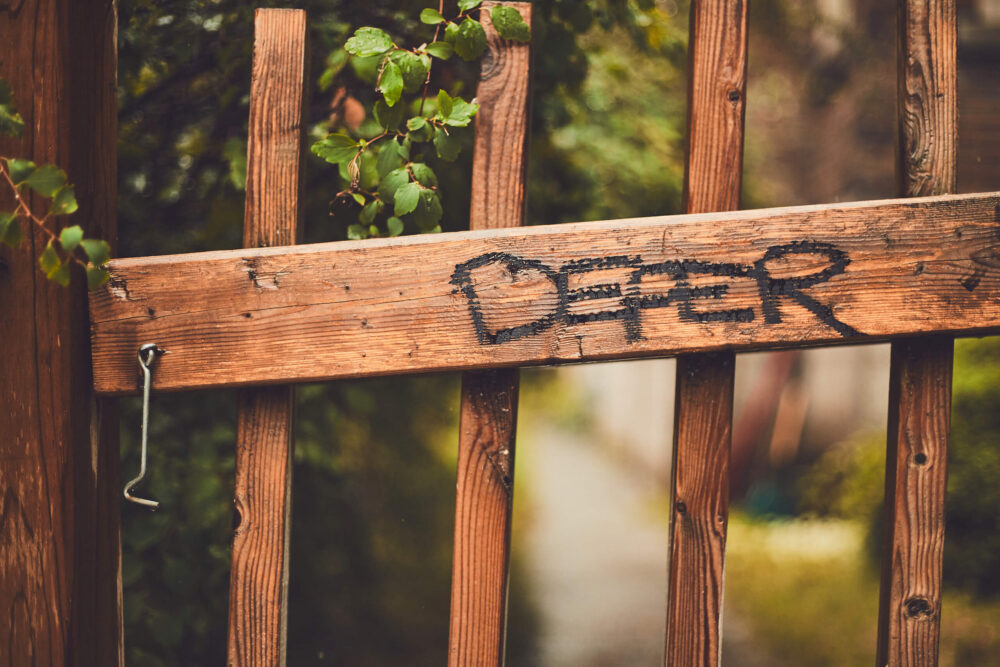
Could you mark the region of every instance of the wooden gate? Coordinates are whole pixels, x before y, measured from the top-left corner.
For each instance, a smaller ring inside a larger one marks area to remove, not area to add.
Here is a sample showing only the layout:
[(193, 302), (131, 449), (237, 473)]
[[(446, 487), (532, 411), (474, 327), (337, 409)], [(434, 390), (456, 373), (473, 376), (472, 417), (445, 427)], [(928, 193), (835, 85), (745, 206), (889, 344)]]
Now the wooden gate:
[[(934, 665), (938, 646), (946, 457), (950, 412), (953, 335), (977, 335), (1000, 330), (1000, 192), (954, 197), (956, 126), (956, 33), (954, 0), (899, 0), (898, 60), (899, 195), (908, 199), (735, 212), (740, 196), (747, 61), (747, 3), (741, 0), (696, 0), (692, 3), (685, 215), (516, 229), (523, 221), (530, 64), (530, 46), (499, 40), (483, 11), (490, 49), (480, 80), (469, 232), (292, 247), (296, 237), (305, 58), (305, 13), (289, 10), (257, 11), (243, 250), (114, 260), (108, 287), (91, 298), (94, 385), (102, 396), (137, 392), (136, 349), (152, 341), (164, 352), (155, 369), (155, 391), (240, 386), (236, 487), (237, 515), (231, 578), (229, 664), (283, 665), (287, 590), (292, 382), (436, 371), (463, 371), (449, 655), (450, 665), (498, 665), (503, 658), (519, 366), (676, 355), (678, 364), (665, 662), (672, 665), (719, 664), (723, 571), (727, 527), (734, 354), (739, 351), (892, 340), (885, 532), (877, 665)], [(510, 3), (530, 22), (530, 3)]]

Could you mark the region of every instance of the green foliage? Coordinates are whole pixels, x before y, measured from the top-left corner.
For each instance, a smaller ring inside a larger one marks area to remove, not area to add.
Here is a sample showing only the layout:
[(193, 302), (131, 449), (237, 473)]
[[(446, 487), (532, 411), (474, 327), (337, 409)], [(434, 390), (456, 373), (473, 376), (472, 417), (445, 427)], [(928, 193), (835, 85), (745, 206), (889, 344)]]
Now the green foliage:
[(0, 77), (0, 135), (6, 135), (15, 137), (19, 137), (23, 134), (24, 124), (23, 120), (13, 105), (13, 98), (11, 89), (7, 81)]
[(501, 38), (522, 42), (526, 42), (530, 40), (530, 29), (518, 11), (512, 7), (497, 5), (492, 8), (490, 14), (491, 20)]
[[(359, 27), (343, 47), (356, 74), (364, 78), (371, 76), (372, 59), (379, 60), (374, 72), (376, 90), (382, 97), (373, 102), (371, 114), (378, 128), (357, 127), (351, 133), (335, 132), (314, 143), (311, 151), (331, 164), (339, 165), (349, 184), (337, 198), (354, 200), (361, 208), (356, 213), (358, 222), (347, 225), (347, 238), (362, 239), (372, 236), (394, 236), (403, 233), (408, 222), (418, 232), (437, 232), (444, 213), (436, 175), (424, 156), (423, 144), (432, 143), (435, 156), (447, 162), (455, 161), (461, 152), (463, 142), (447, 128), (468, 128), (479, 107), (441, 88), (432, 94), (429, 85), (434, 58), (447, 61), (456, 52), (463, 60), (476, 60), (486, 48), (486, 34), (480, 22), (467, 14), (481, 3), (461, 1), (458, 15), (451, 21), (434, 8), (424, 8), (420, 13), (421, 24), (436, 26), (432, 41), (410, 50), (399, 47), (385, 31), (372, 27)], [(530, 40), (530, 29), (515, 9), (501, 8), (508, 11), (493, 12), (501, 36), (522, 41)], [(320, 86), (332, 85), (332, 66), (321, 75)], [(339, 72), (345, 64), (332, 56), (328, 60), (337, 62)], [(408, 101), (403, 96), (420, 93), (416, 99)], [(443, 27), (445, 41), (437, 41)]]
[[(48, 241), (38, 258), (39, 267), (48, 279), (62, 286), (68, 286), (71, 278), (70, 265), (76, 263), (85, 269), (89, 287), (94, 290), (108, 280), (108, 274), (104, 266), (109, 259), (110, 249), (107, 242), (84, 238), (84, 231), (77, 225), (65, 227), (57, 234), (46, 225), (52, 217), (72, 214), (78, 210), (74, 187), (67, 183), (67, 174), (55, 165), (47, 164), (38, 166), (30, 160), (0, 156), (0, 177), (16, 196), (17, 207), (12, 212), (0, 211), (0, 243), (15, 249), (24, 238), (21, 223), (36, 227), (48, 235)], [(0, 134), (20, 136), (23, 124), (14, 109), (10, 85), (0, 77)], [(30, 209), (28, 201), (28, 190), (43, 198), (52, 199), (45, 216), (39, 216)], [(88, 254), (87, 262), (76, 254), (76, 249), (82, 245)], [(89, 253), (88, 245), (103, 250), (95, 255)]]

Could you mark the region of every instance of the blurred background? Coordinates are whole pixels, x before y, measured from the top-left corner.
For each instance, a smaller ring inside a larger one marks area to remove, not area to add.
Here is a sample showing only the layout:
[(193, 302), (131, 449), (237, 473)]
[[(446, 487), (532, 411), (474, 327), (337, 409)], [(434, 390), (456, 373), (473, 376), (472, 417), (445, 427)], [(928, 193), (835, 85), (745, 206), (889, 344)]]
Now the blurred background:
[[(888, 376), (887, 345), (739, 355), (733, 445), (733, 503), (727, 560), (723, 660), (726, 665), (868, 665), (874, 655)], [(670, 359), (523, 371), (517, 458), (508, 665), (659, 665), (663, 648), (674, 370)], [(290, 665), (442, 665), (446, 658), (457, 433), (458, 377), (446, 375), (306, 385), (298, 389), (288, 648)], [(530, 156), (529, 221), (533, 224), (678, 213), (682, 188), (688, 2), (680, 0), (539, 0), (534, 3), (534, 99)], [(254, 4), (231, 0), (120, 0), (120, 246), (123, 257), (240, 246)], [(895, 197), (895, 6), (877, 0), (771, 0), (751, 4), (744, 208)], [(128, 665), (216, 665), (225, 661), (236, 395), (225, 391), (155, 396), (151, 413), (149, 493), (164, 504), (159, 513), (123, 507), (126, 661)], [(941, 665), (994, 665), (1000, 649), (1000, 340), (984, 339), (956, 343), (952, 444), (950, 448)], [(316, 137), (341, 126), (363, 132), (373, 87), (339, 48), (357, 26), (375, 24), (409, 45), (430, 39), (417, 17), (428, 0), (302, 0), (268, 4), (308, 9), (313, 62), (310, 131)], [(1000, 0), (959, 0), (959, 191), (1000, 190)], [(332, 201), (342, 185), (336, 168), (307, 155), (305, 241), (341, 240), (359, 211)], [(467, 227), (471, 132), (459, 163), (432, 163), (441, 181), (447, 231)], [(137, 466), (139, 403), (128, 399), (122, 409), (123, 476)], [(433, 74), (454, 95), (473, 96), (477, 68), (450, 63)]]

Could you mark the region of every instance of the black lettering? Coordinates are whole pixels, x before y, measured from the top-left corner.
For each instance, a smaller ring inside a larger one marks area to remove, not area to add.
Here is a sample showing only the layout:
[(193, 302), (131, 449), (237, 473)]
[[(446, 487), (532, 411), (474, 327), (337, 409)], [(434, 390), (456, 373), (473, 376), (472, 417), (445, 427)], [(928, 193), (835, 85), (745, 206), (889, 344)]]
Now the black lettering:
[[(469, 310), (479, 342), (483, 344), (499, 344), (539, 333), (550, 327), (563, 316), (565, 300), (558, 273), (536, 260), (527, 260), (511, 254), (497, 252), (484, 254), (456, 266), (450, 281), (466, 296)], [(481, 304), (472, 279), (473, 270), (495, 263), (501, 265), (513, 275), (526, 270), (532, 270), (540, 272), (553, 282), (560, 296), (556, 310), (543, 317), (527, 323), (491, 332), (485, 323)]]
[[(844, 337), (861, 335), (854, 328), (836, 319), (831, 308), (801, 291), (827, 281), (832, 277), (843, 273), (850, 261), (846, 253), (827, 243), (804, 240), (781, 245), (771, 246), (760, 260), (755, 263), (754, 269), (761, 298), (765, 324), (781, 323), (781, 315), (778, 305), (779, 297), (788, 296), (811, 312), (821, 321), (834, 329)], [(825, 255), (831, 263), (822, 271), (808, 275), (777, 279), (772, 277), (767, 270), (766, 263), (793, 254), (812, 254)]]

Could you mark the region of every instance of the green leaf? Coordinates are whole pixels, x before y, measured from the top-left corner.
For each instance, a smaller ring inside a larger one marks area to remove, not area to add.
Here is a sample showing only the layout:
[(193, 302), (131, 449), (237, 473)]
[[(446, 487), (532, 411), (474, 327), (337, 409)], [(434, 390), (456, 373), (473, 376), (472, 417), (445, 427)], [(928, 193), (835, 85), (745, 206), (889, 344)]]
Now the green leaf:
[(237, 137), (230, 137), (225, 143), (223, 149), (223, 157), (229, 164), (229, 180), (237, 190), (245, 190), (246, 186), (247, 152), (247, 145), (245, 140)]
[(374, 237), (378, 237), (380, 233), (379, 230), (377, 226), (373, 224), (372, 223), (369, 227), (369, 234)]
[(412, 139), (412, 141), (417, 143), (429, 141), (432, 136), (432, 126), (425, 124), (418, 126), (415, 130), (411, 130), (407, 135), (407, 137)]
[(445, 124), (454, 127), (465, 127), (469, 125), (479, 108), (478, 104), (467, 102), (461, 98), (454, 98), (451, 113), (444, 120)]
[(58, 269), (61, 263), (58, 253), (50, 240), (41, 254), (39, 258), (39, 263), (42, 270), (48, 277)]
[(390, 172), (383, 177), (380, 183), (379, 195), (381, 199), (386, 202), (394, 202), (395, 195), (398, 189), (410, 182), (410, 175), (408, 171), (405, 167), (401, 167)]
[(393, 47), (392, 41), (388, 34), (378, 28), (370, 27), (362, 27), (357, 29), (352, 37), (348, 39), (344, 47), (347, 52), (355, 56), (366, 57), (378, 55), (384, 53)]
[(360, 224), (353, 224), (347, 227), (347, 238), (353, 240), (361, 240), (368, 237), (368, 230)]
[(24, 184), (43, 196), (48, 197), (54, 196), (59, 189), (66, 183), (66, 173), (54, 165), (43, 165), (32, 172), (30, 176), (24, 180)]
[(452, 55), (454, 51), (452, 45), (446, 42), (432, 42), (425, 47), (425, 51), (432, 56), (445, 60), (449, 59)]
[(444, 37), (446, 43), (454, 45), (457, 40), (459, 29), (459, 24), (451, 22), (446, 25)]
[(344, 134), (339, 133), (329, 135), (323, 139), (313, 144), (311, 148), (312, 152), (330, 163), (337, 164), (348, 162), (354, 158), (358, 151), (360, 146), (355, 140)]
[(91, 263), (99, 267), (104, 265), (110, 259), (110, 246), (106, 241), (102, 240), (85, 238), (81, 240), (80, 244), (86, 252)]
[(477, 7), (482, 3), (482, 0), (458, 0), (458, 5), (459, 9), (463, 12), (468, 11)]
[(450, 162), (455, 160), (459, 154), (461, 149), (461, 144), (455, 136), (450, 134), (442, 127), (435, 127), (434, 144), (438, 157)]
[(375, 168), (378, 172), (379, 178), (384, 178), (386, 174), (403, 166), (403, 159), (399, 154), (399, 144), (397, 144), (395, 139), (391, 139), (385, 142), (379, 147), (378, 158), (375, 163)]
[(70, 284), (70, 272), (68, 263), (62, 263), (46, 276), (64, 288)]
[(96, 290), (108, 281), (110, 276), (109, 272), (105, 269), (96, 267), (92, 265), (88, 265), (86, 268), (86, 275), (89, 290)]
[(406, 124), (408, 130), (413, 131), (418, 130), (426, 125), (426, 119), (420, 116), (416, 116), (409, 119)]
[(78, 204), (75, 197), (74, 187), (71, 185), (64, 185), (55, 195), (52, 202), (49, 213), (51, 215), (64, 215), (71, 214), (78, 210)]
[(391, 60), (399, 66), (402, 75), (405, 92), (412, 93), (419, 91), (424, 84), (431, 65), (430, 57), (424, 54), (416, 54), (409, 51), (397, 50), (390, 55)]
[(321, 91), (327, 91), (332, 84), (337, 74), (341, 71), (348, 61), (348, 53), (342, 49), (335, 49), (326, 59), (327, 68), (323, 71), (318, 80), (318, 85)]
[(24, 123), (22, 118), (10, 104), (0, 104), (0, 134), (11, 136), (19, 138), (23, 135)]
[(11, 180), (17, 185), (19, 185), (32, 174), (35, 169), (35, 164), (29, 160), (17, 159), (9, 159), (6, 161)]
[(420, 18), (422, 23), (430, 25), (435, 25), (445, 21), (444, 17), (435, 9), (431, 8), (426, 8), (421, 11)]
[(67, 253), (72, 254), (83, 238), (83, 229), (78, 225), (75, 225), (61, 229), (59, 237), (60, 244)]
[(471, 19), (465, 19), (458, 28), (458, 34), (455, 38), (455, 52), (464, 60), (474, 60), (483, 54), (486, 49), (486, 32), (480, 23)]
[(435, 191), (428, 189), (422, 189), (419, 194), (419, 202), (414, 211), (412, 217), (414, 221), (423, 231), (428, 232), (433, 231), (434, 228), (442, 218), (443, 212), (439, 197)]
[(428, 188), (436, 186), (438, 182), (436, 176), (431, 168), (425, 164), (417, 162), (410, 165), (410, 169), (418, 183)]
[(22, 231), (16, 215), (6, 212), (0, 212), (0, 242), (14, 248), (19, 244), (22, 239)]
[(379, 83), (378, 90), (383, 94), (386, 104), (390, 107), (394, 106), (400, 99), (404, 85), (402, 74), (399, 65), (390, 58), (386, 58), (385, 62)]
[(381, 201), (377, 199), (374, 199), (366, 205), (359, 214), (359, 222), (365, 225), (370, 225), (374, 220), (380, 210), (382, 205)]
[(419, 202), (422, 189), (418, 183), (408, 182), (396, 190), (394, 198), (394, 214), (398, 217), (413, 212), (416, 208)]
[(23, 120), (17, 112), (12, 102), (13, 98), (12, 92), (8, 83), (4, 79), (0, 78), (0, 134), (5, 134), (10, 136), (21, 137), (24, 126)]
[(495, 28), (501, 38), (511, 40), (522, 42), (529, 42), (531, 37), (529, 26), (524, 21), (520, 13), (513, 7), (500, 5), (496, 5), (491, 9), (490, 17)]
[(350, 194), (355, 202), (362, 206), (365, 206), (366, 199), (364, 195), (360, 193), (355, 192)]
[(359, 186), (362, 189), (368, 191), (374, 190), (377, 186), (380, 176), (377, 169), (377, 159), (373, 150), (365, 150), (362, 154), (360, 161)]
[(391, 130), (398, 128), (403, 118), (405, 111), (402, 106), (397, 106), (389, 107), (383, 100), (377, 100), (374, 106), (374, 117), (381, 127)]
[(437, 96), (438, 104), (438, 112), (442, 118), (446, 118), (451, 115), (453, 108), (453, 100), (445, 90), (440, 89)]
[(394, 216), (387, 219), (387, 228), (390, 236), (398, 236), (404, 231), (404, 222), (399, 218)]

